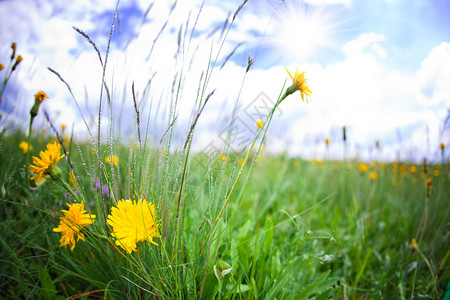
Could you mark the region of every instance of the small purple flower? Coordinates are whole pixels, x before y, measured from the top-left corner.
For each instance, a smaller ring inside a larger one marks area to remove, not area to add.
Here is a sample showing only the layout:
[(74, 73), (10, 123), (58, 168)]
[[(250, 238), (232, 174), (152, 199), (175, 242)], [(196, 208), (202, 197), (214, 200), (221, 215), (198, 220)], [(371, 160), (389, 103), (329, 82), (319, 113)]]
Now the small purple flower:
[(103, 193), (105, 196), (109, 198), (110, 196), (109, 188), (107, 184), (106, 183), (103, 187)]

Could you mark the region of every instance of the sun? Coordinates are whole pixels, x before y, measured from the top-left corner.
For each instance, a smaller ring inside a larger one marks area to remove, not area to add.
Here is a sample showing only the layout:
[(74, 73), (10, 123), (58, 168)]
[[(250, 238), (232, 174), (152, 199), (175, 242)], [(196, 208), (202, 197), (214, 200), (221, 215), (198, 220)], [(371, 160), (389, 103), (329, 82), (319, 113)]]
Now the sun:
[(300, 62), (307, 60), (315, 59), (319, 59), (324, 50), (332, 48), (336, 45), (337, 29), (341, 23), (337, 21), (337, 15), (338, 11), (334, 7), (320, 5), (318, 6), (308, 4), (302, 1), (289, 0), (280, 2), (275, 6), (270, 6), (273, 13), (273, 21), (269, 29), (264, 43), (275, 50), (280, 58)]

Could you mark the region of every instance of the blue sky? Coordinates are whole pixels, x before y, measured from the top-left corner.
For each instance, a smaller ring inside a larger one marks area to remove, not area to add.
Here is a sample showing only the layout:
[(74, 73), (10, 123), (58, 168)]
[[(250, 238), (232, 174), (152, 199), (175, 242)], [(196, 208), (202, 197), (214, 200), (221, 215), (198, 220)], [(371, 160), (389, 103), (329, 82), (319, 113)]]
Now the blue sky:
[[(122, 0), (119, 5), (119, 20), (114, 31), (107, 73), (107, 81), (114, 95), (114, 116), (133, 114), (132, 102), (128, 101), (133, 80), (142, 99), (142, 112), (150, 114), (154, 128), (154, 139), (158, 140), (158, 130), (163, 132), (170, 109), (173, 75), (184, 71), (183, 94), (178, 112), (179, 136), (183, 135), (189, 123), (199, 80), (206, 69), (210, 52), (219, 59), (205, 92), (217, 90), (199, 122), (195, 147), (200, 151), (213, 142), (219, 146), (221, 133), (229, 120), (235, 101), (239, 97), (242, 109), (260, 99), (261, 94), (275, 100), (285, 80), (289, 79), (284, 68), (305, 70), (312, 93), (310, 103), (301, 102), (299, 94), (293, 95), (281, 105), (280, 112), (274, 120), (267, 141), (267, 151), (280, 151), (287, 149), (290, 154), (311, 158), (338, 157), (342, 156), (341, 127), (348, 127), (351, 156), (360, 153), (362, 158), (409, 159), (438, 158), (439, 142), (449, 143), (449, 133), (442, 128), (450, 106), (450, 0), (321, 0), (295, 1), (249, 0), (239, 13), (221, 49), (222, 25), (239, 8), (240, 1), (204, 1), (180, 0), (172, 10), (173, 1)], [(64, 86), (45, 68), (50, 67), (58, 71), (72, 87), (86, 120), (95, 124), (98, 112), (99, 85), (102, 70), (96, 54), (86, 40), (73, 30), (72, 25), (82, 29), (95, 41), (104, 58), (115, 2), (107, 0), (78, 0), (71, 3), (47, 0), (1, 0), (0, 8), (4, 16), (0, 21), (0, 62), (7, 66), (11, 42), (16, 42), (24, 60), (18, 72), (12, 76), (0, 108), (13, 121), (23, 123), (32, 104), (32, 94), (44, 89), (51, 98), (45, 105), (56, 123), (72, 126), (77, 133), (86, 130), (80, 114)], [(184, 40), (182, 56), (176, 48), (180, 29), (189, 37), (195, 22), (196, 26), (193, 38)], [(249, 54), (256, 62), (246, 77), (239, 95)], [(251, 131), (249, 114), (239, 111), (238, 118)], [(221, 65), (232, 50), (241, 43), (235, 53), (221, 70)], [(384, 150), (375, 154), (373, 147), (378, 138)], [(327, 137), (331, 139), (331, 151), (327, 152), (323, 141)], [(133, 124), (120, 124), (122, 132), (132, 130)], [(150, 92), (144, 94), (151, 77)], [(157, 36), (157, 41), (149, 58), (149, 53)], [(103, 123), (107, 129), (108, 119), (103, 119)], [(46, 127), (42, 119), (38, 125)], [(167, 23), (158, 38), (158, 32)], [(194, 23), (201, 7), (202, 11)]]

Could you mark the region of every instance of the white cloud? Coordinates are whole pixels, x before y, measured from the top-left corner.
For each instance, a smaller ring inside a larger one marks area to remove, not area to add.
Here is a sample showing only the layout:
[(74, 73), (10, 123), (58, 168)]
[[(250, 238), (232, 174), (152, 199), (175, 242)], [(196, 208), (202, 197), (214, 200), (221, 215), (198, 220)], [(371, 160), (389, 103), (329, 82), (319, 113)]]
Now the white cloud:
[(305, 2), (315, 5), (327, 5), (338, 4), (342, 4), (348, 6), (352, 3), (352, 0), (305, 0)]

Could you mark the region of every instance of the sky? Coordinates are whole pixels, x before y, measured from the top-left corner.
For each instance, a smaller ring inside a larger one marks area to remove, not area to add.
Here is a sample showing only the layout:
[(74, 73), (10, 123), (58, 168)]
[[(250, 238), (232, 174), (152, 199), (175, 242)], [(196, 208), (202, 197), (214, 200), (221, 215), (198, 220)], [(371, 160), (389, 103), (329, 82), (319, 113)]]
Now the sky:
[[(199, 120), (194, 139), (194, 150), (206, 152), (221, 148), (229, 131), (230, 150), (244, 148), (256, 131), (255, 121), (265, 118), (268, 109), (276, 100), (284, 85), (290, 85), (291, 81), (287, 72), (304, 71), (312, 93), (308, 103), (302, 101), (299, 92), (288, 97), (277, 109), (267, 135), (265, 151), (278, 153), (284, 151), (310, 159), (343, 158), (342, 126), (347, 130), (347, 156), (359, 155), (360, 159), (405, 160), (421, 161), (424, 157), (437, 161), (440, 157), (439, 143), (450, 144), (449, 124), (444, 126), (450, 106), (450, 0), (249, 0), (233, 18), (242, 1), (196, 0), (163, 1), (123, 0), (119, 2), (105, 70), (105, 81), (111, 96), (111, 106), (101, 88), (103, 68), (97, 53), (89, 42), (72, 28), (77, 27), (88, 35), (97, 47), (104, 63), (116, 5), (112, 0), (82, 0), (72, 1), (40, 0), (0, 0), (0, 63), (8, 67), (12, 42), (17, 42), (17, 51), (24, 59), (9, 81), (0, 104), (0, 110), (5, 117), (3, 127), (11, 123), (26, 128), (35, 93), (43, 89), (50, 97), (42, 106), (56, 126), (64, 124), (73, 130), (75, 136), (89, 136), (86, 131), (96, 134), (99, 111), (99, 98), (103, 99), (101, 116), (102, 134), (107, 133), (110, 123), (109, 112), (113, 115), (114, 131), (125, 138), (136, 137), (136, 120), (132, 92), (133, 82), (141, 120), (138, 128), (157, 144), (168, 127), (170, 116), (177, 115), (174, 138), (181, 145), (197, 107), (198, 94), (205, 96), (214, 91)], [(75, 101), (64, 85), (47, 67), (57, 71), (71, 87)], [(36, 121), (36, 128), (50, 128), (41, 114)], [(247, 73), (249, 56), (255, 62)], [(5, 77), (6, 69), (0, 72), (0, 81)], [(374, 148), (376, 140), (380, 141), (381, 149)], [(325, 137), (331, 140), (327, 149)]]

